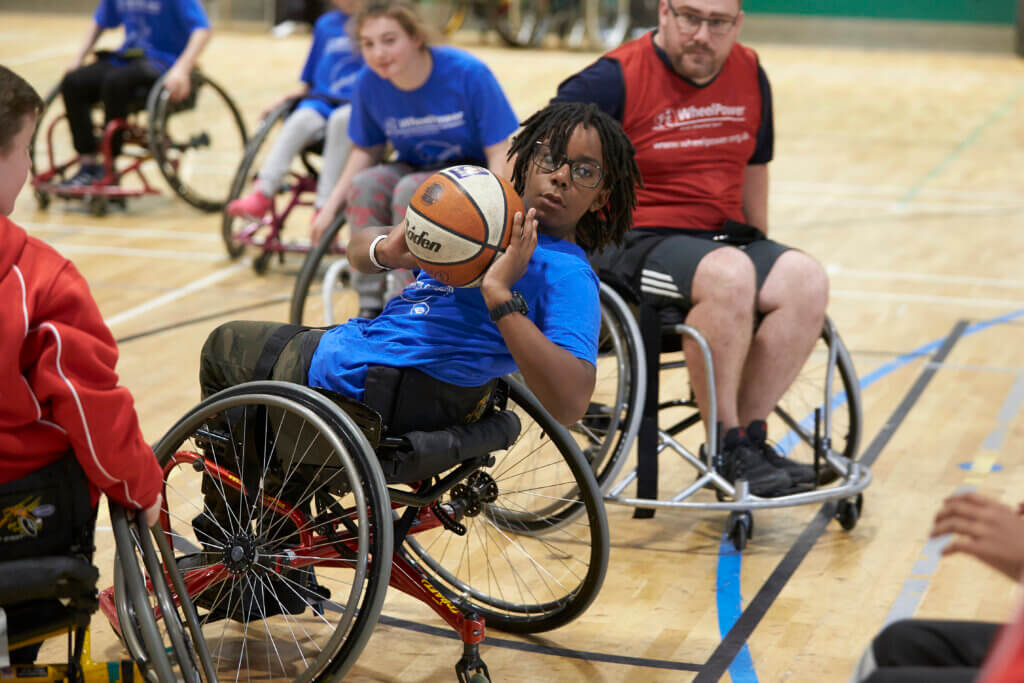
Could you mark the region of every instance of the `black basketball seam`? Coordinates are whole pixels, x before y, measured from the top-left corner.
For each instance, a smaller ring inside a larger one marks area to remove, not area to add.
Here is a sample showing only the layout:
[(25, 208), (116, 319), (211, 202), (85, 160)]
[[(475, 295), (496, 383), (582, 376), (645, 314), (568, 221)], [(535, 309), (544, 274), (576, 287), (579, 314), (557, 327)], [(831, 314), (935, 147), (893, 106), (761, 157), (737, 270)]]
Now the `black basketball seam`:
[[(452, 178), (448, 173), (447, 169), (441, 171), (442, 175), (448, 178), (459, 191), (463, 195), (468, 199), (475, 209), (485, 228), (485, 232), (489, 235), (489, 223), (486, 215), (475, 200), (462, 186), (457, 180)], [(499, 187), (504, 202), (504, 191), (499, 182)], [(483, 246), (491, 246), (484, 242)]]

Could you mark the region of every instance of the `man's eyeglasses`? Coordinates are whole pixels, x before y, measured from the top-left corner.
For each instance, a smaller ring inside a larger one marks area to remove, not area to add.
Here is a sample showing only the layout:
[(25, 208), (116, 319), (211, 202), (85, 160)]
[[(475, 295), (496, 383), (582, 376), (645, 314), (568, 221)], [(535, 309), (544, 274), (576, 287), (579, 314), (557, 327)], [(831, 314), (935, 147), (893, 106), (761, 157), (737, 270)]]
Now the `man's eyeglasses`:
[(574, 183), (582, 187), (592, 189), (598, 187), (603, 177), (603, 170), (597, 163), (587, 160), (570, 160), (564, 157), (556, 160), (553, 156), (550, 146), (543, 142), (536, 142), (532, 158), (535, 165), (547, 173), (553, 173), (564, 165), (569, 163), (571, 179)]
[(680, 29), (685, 34), (696, 34), (700, 29), (702, 24), (706, 23), (710, 34), (717, 36), (721, 36), (730, 32), (738, 20), (738, 15), (730, 18), (714, 17), (706, 17), (685, 11), (680, 12), (674, 8), (671, 2), (666, 1), (667, 6), (676, 19)]

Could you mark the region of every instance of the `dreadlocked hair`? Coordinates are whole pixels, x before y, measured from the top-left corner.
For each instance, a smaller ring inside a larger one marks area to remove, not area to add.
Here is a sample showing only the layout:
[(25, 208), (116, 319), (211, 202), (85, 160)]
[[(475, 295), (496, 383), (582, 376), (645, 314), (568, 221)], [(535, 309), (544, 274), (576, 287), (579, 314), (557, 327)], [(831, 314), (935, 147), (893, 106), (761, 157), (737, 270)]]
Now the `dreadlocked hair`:
[(576, 127), (581, 125), (597, 132), (601, 141), (603, 161), (601, 165), (604, 172), (601, 187), (609, 191), (608, 203), (598, 212), (587, 212), (579, 221), (576, 228), (576, 241), (585, 251), (597, 251), (611, 243), (620, 244), (632, 226), (633, 212), (636, 205), (636, 187), (642, 185), (642, 179), (634, 157), (634, 147), (618, 123), (592, 103), (566, 102), (553, 102), (527, 119), (511, 144), (508, 157), (515, 160), (512, 176), (513, 185), (520, 196), (524, 191), (527, 177), (537, 142), (547, 142), (555, 159), (563, 158), (570, 138)]

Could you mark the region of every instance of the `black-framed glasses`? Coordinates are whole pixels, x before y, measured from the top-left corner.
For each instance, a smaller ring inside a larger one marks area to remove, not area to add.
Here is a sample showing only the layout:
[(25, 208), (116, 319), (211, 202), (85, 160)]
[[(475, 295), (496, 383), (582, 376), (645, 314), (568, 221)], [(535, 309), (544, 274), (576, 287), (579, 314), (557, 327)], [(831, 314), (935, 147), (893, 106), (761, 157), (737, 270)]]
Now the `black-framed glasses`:
[(597, 188), (603, 177), (603, 170), (599, 164), (590, 160), (570, 160), (564, 157), (556, 160), (553, 155), (550, 146), (546, 143), (538, 141), (535, 146), (532, 158), (535, 165), (547, 173), (553, 173), (564, 165), (569, 164), (571, 178), (574, 184), (590, 189)]
[(739, 15), (728, 18), (720, 17), (706, 17), (686, 11), (681, 12), (675, 9), (670, 1), (666, 0), (666, 4), (676, 19), (681, 31), (686, 34), (694, 34), (698, 32), (702, 25), (706, 23), (710, 34), (717, 36), (728, 34), (737, 22)]

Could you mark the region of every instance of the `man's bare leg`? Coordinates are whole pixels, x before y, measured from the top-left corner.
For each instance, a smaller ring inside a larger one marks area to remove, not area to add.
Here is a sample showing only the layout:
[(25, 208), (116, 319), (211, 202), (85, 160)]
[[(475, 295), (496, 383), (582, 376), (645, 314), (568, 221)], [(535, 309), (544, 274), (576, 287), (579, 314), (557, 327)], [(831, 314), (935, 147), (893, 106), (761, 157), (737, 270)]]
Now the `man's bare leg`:
[[(752, 261), (741, 251), (732, 247), (716, 249), (699, 261), (691, 289), (693, 304), (685, 323), (700, 331), (708, 343), (713, 361), (718, 419), (725, 430), (740, 425), (737, 399), (745, 360), (748, 354), (753, 328), (753, 318), (756, 277)], [(708, 397), (705, 368), (698, 344), (687, 336), (683, 344), (690, 381), (708, 433), (716, 426), (707, 424)]]
[(800, 372), (822, 331), (828, 298), (828, 280), (825, 271), (817, 261), (802, 252), (791, 250), (780, 255), (770, 272), (758, 296), (758, 310), (765, 316), (752, 340), (742, 373), (738, 396), (738, 416), (740, 425), (748, 425), (752, 420), (765, 420)]

